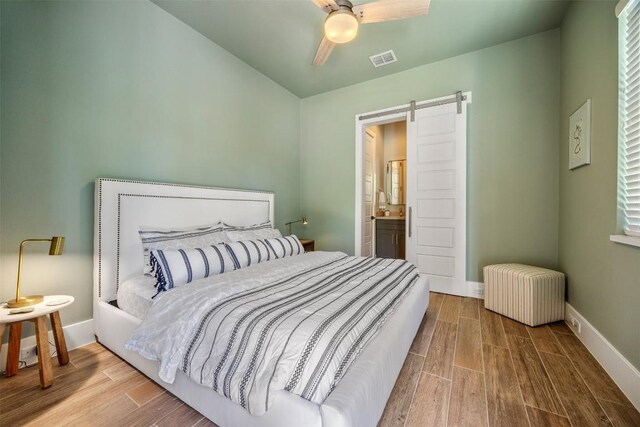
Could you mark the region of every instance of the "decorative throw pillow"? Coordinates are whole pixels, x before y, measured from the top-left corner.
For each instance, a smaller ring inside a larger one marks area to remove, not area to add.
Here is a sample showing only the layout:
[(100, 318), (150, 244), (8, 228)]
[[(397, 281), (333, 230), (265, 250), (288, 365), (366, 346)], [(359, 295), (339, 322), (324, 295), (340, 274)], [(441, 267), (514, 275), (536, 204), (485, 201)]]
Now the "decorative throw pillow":
[(199, 248), (168, 250), (150, 250), (150, 256), (151, 272), (156, 279), (156, 287), (159, 293), (184, 284), (213, 275), (235, 270), (236, 266), (223, 244)]
[(268, 221), (263, 223), (246, 226), (234, 226), (223, 223), (225, 230), (230, 241), (253, 240), (259, 239), (276, 238), (282, 237), (281, 231), (273, 228), (271, 221)]
[(274, 254), (276, 258), (282, 258), (297, 255), (304, 254), (304, 248), (297, 237), (294, 235), (284, 237), (271, 239), (265, 239), (266, 244), (272, 249)]
[(217, 224), (188, 228), (165, 229), (141, 227), (139, 234), (142, 242), (144, 259), (145, 274), (150, 273), (150, 262), (149, 255), (151, 250), (174, 250), (192, 248), (202, 248), (230, 241), (226, 234), (222, 222)]

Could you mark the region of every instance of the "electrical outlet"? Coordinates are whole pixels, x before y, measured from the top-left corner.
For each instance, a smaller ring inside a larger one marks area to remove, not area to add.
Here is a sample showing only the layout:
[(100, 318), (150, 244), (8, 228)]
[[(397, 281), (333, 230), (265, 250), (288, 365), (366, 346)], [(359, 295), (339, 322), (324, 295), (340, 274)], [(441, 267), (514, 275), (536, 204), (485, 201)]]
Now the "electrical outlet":
[(20, 360), (26, 361), (31, 358), (33, 358), (37, 356), (37, 347), (35, 346), (31, 346), (33, 347), (29, 347), (21, 349), (20, 356)]
[(569, 316), (570, 324), (576, 329), (578, 333), (581, 333), (581, 324), (574, 316), (570, 315)]

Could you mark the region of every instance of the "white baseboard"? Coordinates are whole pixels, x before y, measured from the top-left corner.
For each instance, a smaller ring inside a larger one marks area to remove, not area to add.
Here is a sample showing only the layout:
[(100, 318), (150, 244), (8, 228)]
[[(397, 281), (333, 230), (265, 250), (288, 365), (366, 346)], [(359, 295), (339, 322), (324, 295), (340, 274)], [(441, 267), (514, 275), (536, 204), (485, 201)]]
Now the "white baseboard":
[(480, 299), (484, 299), (484, 283), (478, 282), (466, 281), (466, 287), (458, 287), (454, 293), (448, 286), (440, 287), (442, 288), (435, 287), (430, 283), (430, 290), (433, 292), (446, 294), (451, 295), (455, 295), (463, 297), (468, 297)]
[[(68, 351), (85, 345), (95, 341), (93, 319), (83, 321), (63, 327), (66, 342)], [(5, 370), (8, 344), (3, 344), (0, 350), (0, 372)], [(21, 339), (21, 349), (32, 347), (36, 345), (35, 336), (33, 335)], [(21, 360), (21, 367), (33, 365), (37, 362), (37, 356)], [(49, 331), (49, 338), (51, 355), (55, 350), (54, 339), (51, 331)], [(5, 334), (9, 333), (6, 330)]]
[(467, 281), (467, 296), (473, 298), (484, 299), (484, 283), (480, 282)]
[[(566, 303), (565, 312), (565, 321), (579, 339), (602, 366), (613, 380), (638, 410), (640, 410), (640, 372), (596, 329), (576, 310), (568, 303)], [(571, 322), (572, 317), (576, 319), (581, 325), (580, 331)]]

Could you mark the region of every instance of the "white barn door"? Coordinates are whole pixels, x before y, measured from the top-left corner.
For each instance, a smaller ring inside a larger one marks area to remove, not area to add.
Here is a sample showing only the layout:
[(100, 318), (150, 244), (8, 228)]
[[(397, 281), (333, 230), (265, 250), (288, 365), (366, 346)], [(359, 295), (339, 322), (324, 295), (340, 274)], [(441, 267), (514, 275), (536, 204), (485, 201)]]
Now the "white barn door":
[(467, 103), (463, 101), (461, 114), (457, 112), (457, 104), (453, 103), (421, 109), (415, 111), (415, 121), (407, 121), (407, 210), (406, 255), (408, 260), (416, 265), (421, 273), (428, 277), (431, 290), (437, 292), (460, 295), (467, 295), (466, 276), (466, 115)]

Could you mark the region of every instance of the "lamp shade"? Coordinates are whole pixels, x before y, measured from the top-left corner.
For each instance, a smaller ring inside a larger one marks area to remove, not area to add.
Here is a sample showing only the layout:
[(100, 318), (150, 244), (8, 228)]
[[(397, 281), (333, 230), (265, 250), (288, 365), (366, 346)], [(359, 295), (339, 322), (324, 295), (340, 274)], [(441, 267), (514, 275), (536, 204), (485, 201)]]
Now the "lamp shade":
[(307, 218), (305, 217), (302, 218), (302, 223), (303, 225), (307, 225), (309, 223)]
[(355, 15), (350, 10), (344, 9), (340, 9), (333, 12), (325, 19), (324, 28), (325, 35), (332, 43), (346, 43), (354, 39), (357, 35), (359, 23)]
[(49, 255), (61, 255), (63, 252), (63, 250), (65, 238), (61, 236), (55, 236), (53, 237), (52, 237), (50, 246)]

